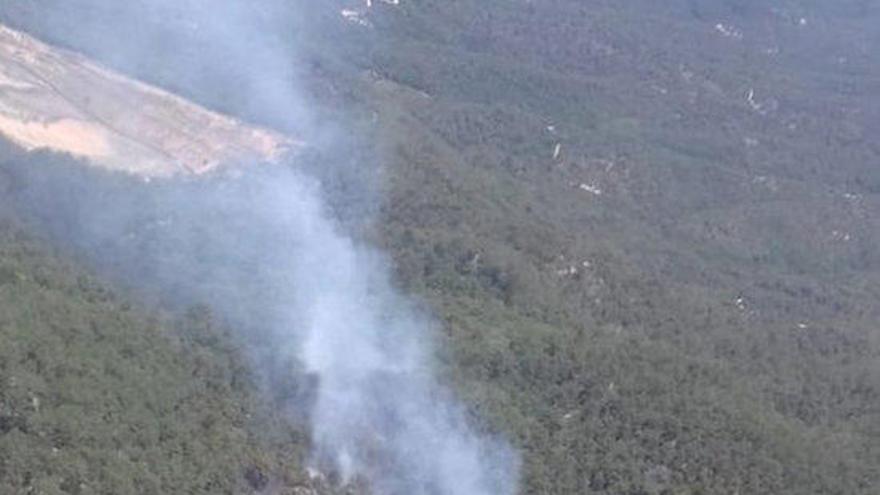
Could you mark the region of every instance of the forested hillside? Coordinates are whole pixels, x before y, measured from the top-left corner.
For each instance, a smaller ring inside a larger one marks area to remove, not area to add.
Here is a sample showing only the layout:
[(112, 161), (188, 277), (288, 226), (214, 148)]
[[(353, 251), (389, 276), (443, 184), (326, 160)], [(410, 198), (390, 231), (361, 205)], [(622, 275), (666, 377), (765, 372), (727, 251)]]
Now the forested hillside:
[(302, 465), (306, 443), (300, 434), (255, 396), (252, 376), (207, 311), (195, 309), (179, 317), (141, 312), (98, 280), (54, 256), (5, 218), (0, 225), (0, 373), (0, 493), (95, 494), (254, 493), (270, 486), (307, 486), (305, 475), (291, 467)]
[[(880, 4), (869, 0), (764, 2), (745, 0), (606, 1), (402, 0), (400, 5), (338, 1), (274, 3), (267, 24), (295, 17), (286, 43), (298, 43), (304, 63), (297, 75), (319, 106), (316, 119), (352, 139), (318, 149), (298, 165), (323, 180), (334, 210), (354, 233), (388, 251), (401, 287), (422, 299), (443, 324), (439, 357), (444, 373), (486, 430), (506, 434), (523, 455), (521, 494), (875, 494), (880, 486), (880, 172), (880, 60)], [(69, 225), (64, 209), (34, 203), (33, 191), (71, 187), (71, 198), (99, 184), (112, 197), (140, 187), (135, 181), (82, 169), (62, 158), (9, 151), (0, 160), (0, 185), (9, 213), (34, 234), (6, 226), (0, 247), (0, 372), (0, 486), (72, 493), (141, 492), (148, 485), (161, 493), (216, 493), (193, 479), (222, 480), (224, 489), (272, 490), (262, 476), (295, 486), (306, 441), (294, 426), (273, 424), (295, 438), (264, 443), (241, 425), (242, 411), (260, 402), (238, 383), (232, 340), (203, 321), (209, 317), (149, 299), (139, 308), (81, 270), (95, 270), (123, 290), (150, 288), (149, 273), (117, 271), (90, 246), (56, 248), (88, 268), (75, 268), (46, 251)], [(2, 21), (100, 58), (103, 62), (219, 110), (293, 133), (297, 127), (238, 92), (239, 68), (224, 63), (222, 53), (200, 45), (199, 32), (173, 28), (182, 19), (144, 7), (125, 22), (103, 23), (109, 8), (100, 1), (7, 1), (0, 8)], [(191, 428), (206, 428), (182, 467), (172, 474), (164, 452), (188, 437)], [(166, 44), (153, 57), (125, 63), (143, 48), (125, 40), (133, 25)], [(113, 421), (128, 434), (76, 417), (101, 400), (115, 401)], [(201, 390), (183, 416), (149, 413), (194, 390)], [(143, 443), (132, 456), (118, 461), (117, 444), (136, 440)], [(354, 9), (362, 23), (339, 15), (342, 8)], [(82, 370), (54, 380), (59, 366)], [(163, 310), (184, 323), (165, 324)], [(91, 375), (93, 366), (120, 371)]]

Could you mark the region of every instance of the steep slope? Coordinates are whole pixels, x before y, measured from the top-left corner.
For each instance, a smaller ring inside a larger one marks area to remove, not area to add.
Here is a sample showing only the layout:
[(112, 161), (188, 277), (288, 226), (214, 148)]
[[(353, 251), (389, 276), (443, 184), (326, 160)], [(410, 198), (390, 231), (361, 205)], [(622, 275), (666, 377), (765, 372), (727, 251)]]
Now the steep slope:
[(527, 493), (869, 493), (877, 483), (878, 346), (876, 301), (880, 279), (876, 264), (877, 149), (865, 133), (879, 124), (875, 97), (861, 88), (875, 84), (878, 66), (867, 58), (866, 40), (876, 39), (876, 8), (859, 17), (844, 9), (793, 2), (775, 9), (725, 2), (694, 14), (686, 3), (556, 2), (552, 5), (501, 2), (412, 2), (372, 14), (373, 30), (349, 27), (367, 48), (354, 57), (382, 77), (380, 108), (397, 150), (385, 238), (407, 279), (443, 308), (457, 372), (474, 399), (520, 435), (527, 456)]
[(229, 342), (213, 323), (207, 310), (195, 310), (179, 320), (145, 314), (90, 275), (58, 259), (5, 219), (0, 226), (0, 371), (0, 492), (9, 493), (84, 494), (257, 493), (268, 486), (305, 487), (304, 474), (296, 472), (304, 445), (300, 434), (278, 422), (255, 396), (253, 380)]
[[(870, 2), (781, 2), (772, 9), (753, 1), (622, 2), (566, 0), (551, 3), (486, 1), (445, 2), (424, 0), (362, 7), (359, 2), (293, 3), (311, 21), (302, 78), (325, 107), (320, 116), (379, 146), (387, 195), (379, 225), (358, 225), (361, 212), (348, 202), (359, 181), (378, 169), (371, 160), (326, 181), (340, 212), (393, 254), (402, 285), (422, 295), (444, 321), (442, 362), (446, 373), (480, 416), (515, 439), (525, 458), (522, 493), (663, 493), (872, 494), (880, 482), (880, 370), (878, 238), (878, 148), (870, 138), (880, 128), (875, 90), (879, 72), (869, 47), (878, 40), (876, 7)], [(225, 95), (219, 80), (235, 81), (236, 69), (206, 52), (202, 63), (216, 68), (209, 83), (184, 70), (159, 70), (161, 60), (130, 70), (215, 108), (246, 116), (253, 108)], [(101, 2), (82, 2), (83, 12), (49, 1), (69, 23), (105, 33), (127, 25), (102, 22)], [(8, 2), (4, 12), (16, 26), (48, 30), (30, 2)], [(127, 22), (160, 34), (172, 22), (153, 12)], [(100, 45), (72, 36), (59, 41), (103, 56)], [(361, 8), (367, 26), (339, 15), (342, 8)], [(123, 43), (105, 61), (123, 68), (118, 55), (137, 51)], [(197, 32), (174, 38), (183, 46), (199, 46)], [(192, 53), (168, 53), (178, 68)]]
[(46, 149), (85, 158), (91, 163), (113, 169), (120, 169), (146, 177), (168, 176), (183, 173), (200, 174), (222, 166), (250, 160), (272, 161), (295, 147), (295, 142), (274, 132), (245, 125), (239, 121), (207, 110), (173, 95), (108, 70), (76, 54), (48, 46), (26, 34), (0, 25), (0, 134), (29, 150)]

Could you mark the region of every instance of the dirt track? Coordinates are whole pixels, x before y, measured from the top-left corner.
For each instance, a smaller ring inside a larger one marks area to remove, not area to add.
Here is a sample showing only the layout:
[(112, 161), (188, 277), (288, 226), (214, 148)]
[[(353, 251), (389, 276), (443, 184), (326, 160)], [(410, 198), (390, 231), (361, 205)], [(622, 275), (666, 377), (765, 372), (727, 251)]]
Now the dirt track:
[(28, 150), (47, 149), (71, 154), (103, 167), (125, 171), (147, 177), (164, 177), (180, 174), (202, 174), (225, 164), (253, 160), (273, 161), (286, 152), (298, 147), (300, 143), (272, 131), (247, 125), (234, 119), (205, 109), (170, 93), (123, 76), (88, 60), (83, 56), (49, 46), (25, 34), (0, 25), (0, 134)]

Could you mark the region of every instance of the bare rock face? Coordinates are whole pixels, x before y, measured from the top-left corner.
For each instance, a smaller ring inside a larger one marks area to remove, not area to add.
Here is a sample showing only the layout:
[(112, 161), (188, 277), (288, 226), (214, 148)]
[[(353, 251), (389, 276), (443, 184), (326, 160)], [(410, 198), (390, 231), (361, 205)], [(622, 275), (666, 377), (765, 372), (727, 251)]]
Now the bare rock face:
[(224, 165), (248, 161), (274, 161), (302, 145), (297, 141), (267, 129), (251, 126), (232, 118), (208, 110), (170, 93), (123, 76), (73, 53), (47, 45), (26, 34), (0, 25), (0, 134), (27, 150), (44, 149), (71, 154), (95, 165), (148, 177), (166, 177), (182, 174), (202, 174)]

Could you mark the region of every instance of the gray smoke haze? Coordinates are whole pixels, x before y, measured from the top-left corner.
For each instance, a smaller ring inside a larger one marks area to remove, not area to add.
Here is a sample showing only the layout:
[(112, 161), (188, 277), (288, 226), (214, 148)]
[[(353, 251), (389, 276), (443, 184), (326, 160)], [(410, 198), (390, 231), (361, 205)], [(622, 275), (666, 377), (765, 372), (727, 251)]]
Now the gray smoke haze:
[[(166, 297), (189, 303), (206, 302), (246, 334), (244, 340), (254, 343), (250, 353), (269, 387), (280, 373), (307, 375), (311, 383), (306, 413), (312, 433), (314, 466), (346, 479), (366, 479), (377, 494), (507, 495), (516, 491), (517, 457), (502, 440), (477, 434), (462, 407), (437, 380), (433, 367), (432, 321), (394, 289), (387, 260), (382, 254), (350, 237), (329, 211), (321, 180), (306, 175), (294, 157), (288, 165), (253, 165), (241, 177), (221, 174), (209, 179), (141, 184), (136, 179), (112, 178), (101, 185), (84, 171), (61, 175), (32, 166), (21, 171), (18, 200), (58, 241), (71, 243), (106, 268), (156, 287)], [(297, 86), (297, 35), (289, 34), (305, 21), (283, 2), (219, 2), (200, 0), (154, 0), (144, 4), (109, 1), (83, 2), (82, 36), (68, 29), (78, 21), (46, 14), (43, 35), (100, 55), (102, 59), (136, 74), (158, 69), (175, 75), (184, 91), (207, 94), (213, 102), (229, 94), (232, 109), (309, 140), (332, 146), (339, 135), (315, 126), (308, 98)], [(88, 25), (130, 25), (138, 17), (160, 20), (161, 29), (133, 30), (121, 38), (107, 39), (110, 34), (89, 30)], [(167, 41), (189, 37), (198, 40), (202, 57), (174, 52), (190, 50)], [(321, 163), (322, 176), (333, 174), (334, 162)], [(223, 62), (226, 70), (210, 65)]]

